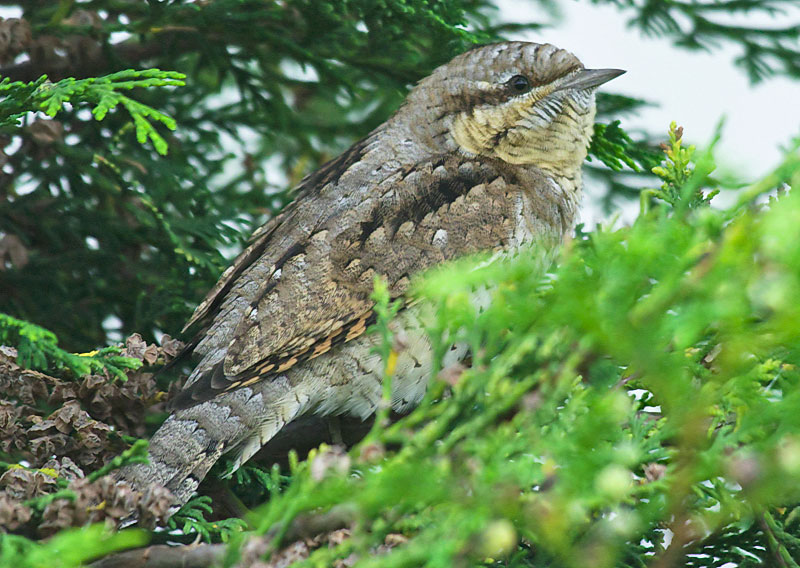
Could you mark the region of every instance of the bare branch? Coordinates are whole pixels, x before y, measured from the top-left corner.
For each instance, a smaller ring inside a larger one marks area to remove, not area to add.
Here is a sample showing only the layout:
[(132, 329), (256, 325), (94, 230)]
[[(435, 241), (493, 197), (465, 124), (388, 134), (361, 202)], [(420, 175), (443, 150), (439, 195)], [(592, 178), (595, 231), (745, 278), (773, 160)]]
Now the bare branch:
[[(91, 564), (91, 568), (171, 568), (177, 566), (184, 568), (204, 568), (216, 565), (225, 556), (227, 544), (194, 544), (185, 546), (155, 545), (145, 548), (127, 551), (109, 556)], [(284, 537), (284, 541), (292, 543), (299, 540), (310, 539), (320, 535), (326, 535), (349, 526), (354, 521), (354, 512), (348, 508), (338, 507), (326, 513), (301, 515), (293, 520)], [(274, 527), (267, 535), (258, 538), (263, 542), (259, 542), (251, 549), (266, 552), (279, 531)]]

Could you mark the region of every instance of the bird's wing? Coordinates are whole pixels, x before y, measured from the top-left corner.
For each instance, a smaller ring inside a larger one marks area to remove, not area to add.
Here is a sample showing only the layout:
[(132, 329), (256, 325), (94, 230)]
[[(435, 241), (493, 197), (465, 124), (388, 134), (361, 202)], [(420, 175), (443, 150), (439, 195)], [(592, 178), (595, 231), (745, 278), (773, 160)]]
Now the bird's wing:
[[(282, 226), (294, 222), (298, 211), (316, 205), (309, 200), (322, 198), (307, 192), (287, 212), (267, 226), (233, 266), (198, 312), (207, 312), (216, 302), (218, 313), (207, 335), (223, 328), (233, 329), (232, 338), (226, 345), (224, 358), (192, 378), (174, 404), (179, 407), (210, 399), (217, 394), (273, 377), (301, 361), (319, 356), (338, 344), (363, 335), (372, 317), (373, 302), (370, 298), (375, 275), (386, 277), (392, 297), (403, 295), (413, 274), (447, 260), (470, 253), (504, 247), (514, 230), (517, 188), (495, 167), (486, 163), (442, 156), (395, 173), (367, 192), (358, 203), (319, 222), (303, 237), (288, 241), (280, 235)], [(249, 279), (258, 289), (244, 309), (226, 311), (226, 305), (235, 307), (237, 290), (246, 290)], [(238, 318), (235, 322), (227, 321), (232, 313)], [(219, 296), (227, 291), (227, 297), (220, 303)]]
[(223, 273), (218, 281), (195, 310), (192, 316), (183, 328), (183, 332), (212, 316), (233, 285), (245, 270), (257, 261), (270, 253), (271, 238), (276, 229), (285, 223), (290, 223), (297, 212), (298, 206), (317, 188), (325, 187), (360, 159), (367, 150), (369, 139), (365, 138), (354, 145), (338, 157), (326, 163), (317, 170), (303, 179), (296, 189), (297, 196), (295, 200), (286, 206), (282, 212), (255, 231), (249, 240), (249, 244)]

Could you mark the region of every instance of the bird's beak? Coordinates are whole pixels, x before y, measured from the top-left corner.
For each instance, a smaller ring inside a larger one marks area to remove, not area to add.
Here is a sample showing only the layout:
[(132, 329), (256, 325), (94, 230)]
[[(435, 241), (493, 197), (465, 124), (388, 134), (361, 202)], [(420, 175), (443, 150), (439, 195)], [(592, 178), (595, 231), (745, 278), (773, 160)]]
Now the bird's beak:
[(625, 73), (625, 70), (615, 69), (582, 69), (568, 78), (558, 86), (558, 89), (573, 89), (580, 90), (593, 88), (603, 84)]

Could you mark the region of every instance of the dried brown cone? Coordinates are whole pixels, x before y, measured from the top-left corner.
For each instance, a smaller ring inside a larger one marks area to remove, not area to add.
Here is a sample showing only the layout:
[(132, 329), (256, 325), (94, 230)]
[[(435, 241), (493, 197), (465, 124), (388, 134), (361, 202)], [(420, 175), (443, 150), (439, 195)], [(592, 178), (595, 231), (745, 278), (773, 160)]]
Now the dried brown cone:
[(57, 477), (57, 473), (54, 471), (31, 470), (20, 468), (10, 468), (3, 473), (0, 477), (0, 489), (4, 496), (22, 501), (43, 495), (54, 491), (58, 488)]
[[(65, 528), (100, 522), (116, 525), (124, 518), (135, 517), (141, 526), (153, 526), (163, 523), (174, 500), (169, 491), (159, 486), (148, 487), (144, 492), (134, 491), (127, 483), (119, 483), (108, 475), (90, 483), (85, 475), (98, 469), (126, 448), (119, 434), (145, 436), (145, 414), (158, 408), (166, 399), (166, 393), (159, 392), (153, 374), (142, 370), (130, 370), (126, 382), (101, 374), (88, 375), (75, 380), (61, 379), (21, 368), (16, 362), (17, 352), (12, 348), (0, 346), (0, 448), (4, 461), (21, 461), (29, 467), (12, 467), (0, 472), (0, 530), (31, 536), (47, 536)], [(139, 359), (148, 367), (174, 358), (184, 346), (166, 335), (161, 346), (148, 344), (136, 333), (128, 339), (122, 355)], [(61, 498), (31, 506), (24, 504), (66, 488), (75, 498)]]
[(24, 505), (17, 500), (0, 492), (0, 533), (11, 532), (22, 532), (32, 517), (32, 512), (30, 508)]
[(134, 491), (128, 483), (115, 481), (112, 476), (105, 476), (91, 483), (86, 479), (77, 479), (69, 484), (68, 489), (74, 493), (74, 499), (55, 499), (45, 507), (38, 530), (42, 537), (49, 536), (62, 529), (100, 522), (105, 522), (111, 527), (117, 526), (122, 520), (133, 516), (137, 518), (140, 526), (151, 528), (166, 521), (173, 498), (167, 489), (153, 485), (143, 492)]
[(93, 419), (87, 412), (82, 409), (79, 400), (70, 400), (51, 414), (48, 418), (39, 422), (28, 429), (28, 436), (30, 444), (30, 451), (36, 464), (42, 464), (54, 455), (59, 457), (68, 456), (81, 466), (95, 469), (122, 451), (124, 447), (117, 436), (112, 436), (113, 429), (107, 424)]
[(30, 25), (26, 20), (17, 18), (0, 19), (0, 63), (6, 63), (13, 60), (17, 55), (26, 50), (30, 46), (32, 38)]
[[(5, 346), (0, 353), (0, 390), (3, 394), (0, 404), (0, 451), (18, 460), (26, 460), (32, 467), (39, 467), (50, 458), (68, 456), (80, 466), (92, 471), (125, 448), (117, 434), (141, 437), (147, 435), (145, 416), (147, 412), (157, 411), (167, 397), (165, 393), (159, 391), (153, 374), (142, 370), (129, 370), (127, 381), (119, 381), (109, 376), (92, 374), (73, 381), (60, 379), (37, 372), (23, 369), (16, 364), (16, 351)], [(174, 358), (182, 348), (181, 343), (165, 335), (161, 346), (145, 343), (138, 334), (133, 334), (126, 342), (122, 355), (139, 359), (146, 365), (158, 364)], [(42, 407), (45, 400), (49, 408), (58, 407), (48, 415)]]
[(24, 445), (24, 429), (19, 423), (22, 413), (21, 408), (11, 402), (0, 400), (0, 452), (9, 453), (13, 453), (23, 449)]

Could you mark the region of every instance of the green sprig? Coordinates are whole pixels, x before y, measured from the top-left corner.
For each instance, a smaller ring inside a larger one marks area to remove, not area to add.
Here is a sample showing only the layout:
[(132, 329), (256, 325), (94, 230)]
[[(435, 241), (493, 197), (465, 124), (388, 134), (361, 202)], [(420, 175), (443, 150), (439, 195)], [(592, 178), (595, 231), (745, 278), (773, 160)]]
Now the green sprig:
[(127, 380), (126, 371), (140, 368), (143, 362), (134, 358), (120, 356), (121, 348), (113, 346), (104, 348), (91, 353), (75, 354), (59, 348), (57, 337), (50, 331), (35, 324), (0, 313), (0, 344), (16, 347), (17, 353), (16, 362), (22, 367), (47, 371), (67, 370), (77, 377), (107, 371), (115, 378), (122, 381)]
[(67, 78), (52, 84), (45, 75), (32, 82), (12, 82), (5, 77), (0, 83), (0, 93), (5, 93), (7, 98), (0, 106), (0, 127), (10, 131), (19, 127), (21, 119), (29, 112), (41, 111), (52, 118), (64, 109), (65, 104), (88, 104), (92, 106), (92, 113), (96, 120), (102, 121), (108, 113), (120, 105), (127, 110), (135, 127), (136, 137), (139, 143), (144, 144), (149, 139), (158, 153), (165, 156), (168, 148), (166, 141), (156, 130), (153, 123), (159, 123), (171, 130), (176, 129), (176, 123), (171, 117), (120, 92), (137, 88), (175, 87), (185, 85), (183, 73), (153, 69), (139, 71), (126, 70), (95, 78), (79, 79)]

